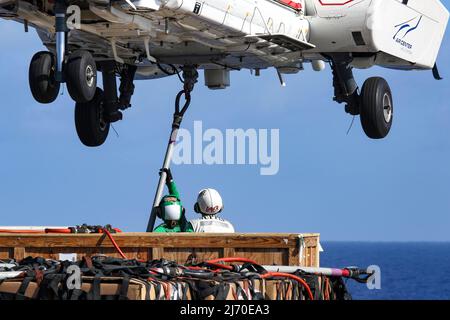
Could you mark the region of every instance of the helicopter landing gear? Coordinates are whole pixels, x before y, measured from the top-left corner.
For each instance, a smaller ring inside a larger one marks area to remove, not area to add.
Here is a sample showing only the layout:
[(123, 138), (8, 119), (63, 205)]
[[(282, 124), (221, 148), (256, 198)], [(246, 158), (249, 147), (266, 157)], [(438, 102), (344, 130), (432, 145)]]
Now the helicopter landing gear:
[(366, 135), (372, 139), (383, 139), (388, 135), (392, 126), (393, 116), (393, 97), (389, 85), (385, 79), (378, 77), (370, 78), (365, 81), (360, 94), (358, 91), (358, 86), (353, 76), (353, 71), (350, 65), (352, 58), (348, 55), (343, 54), (341, 55), (333, 55), (331, 59), (331, 63), (333, 74), (333, 85), (335, 93), (334, 100), (339, 103), (346, 103), (345, 111), (354, 116), (360, 115), (361, 124)]
[(387, 136), (391, 128), (393, 119), (393, 100), (390, 88), (386, 80), (379, 77), (374, 77), (366, 80), (361, 90), (360, 103), (360, 118), (363, 129), (368, 137), (372, 139), (381, 139)]
[(134, 92), (134, 78), (137, 67), (129, 65), (121, 65), (120, 80), (120, 97), (118, 97), (116, 78), (117, 65), (115, 61), (105, 61), (98, 64), (102, 72), (103, 78), (103, 91), (97, 87), (93, 98), (86, 102), (77, 102), (75, 108), (75, 124), (80, 141), (85, 145), (89, 147), (96, 147), (100, 146), (106, 141), (111, 124), (123, 119), (122, 111), (131, 106), (131, 98)]
[(58, 95), (60, 88), (60, 82), (56, 81), (56, 63), (55, 56), (49, 52), (42, 51), (35, 54), (31, 61), (29, 69), (29, 84), (32, 95), (37, 102), (44, 104), (48, 104), (54, 102)]
[(104, 92), (99, 88), (97, 88), (93, 99), (86, 103), (77, 102), (75, 106), (75, 125), (78, 136), (80, 140), (85, 146), (92, 147), (96, 147), (101, 145), (105, 142), (109, 132), (110, 124), (105, 118), (105, 111)]
[(95, 60), (90, 52), (83, 50), (79, 50), (70, 54), (64, 66), (64, 73), (68, 91), (73, 100), (78, 103), (85, 103), (91, 101), (96, 93), (97, 83), (97, 69)]

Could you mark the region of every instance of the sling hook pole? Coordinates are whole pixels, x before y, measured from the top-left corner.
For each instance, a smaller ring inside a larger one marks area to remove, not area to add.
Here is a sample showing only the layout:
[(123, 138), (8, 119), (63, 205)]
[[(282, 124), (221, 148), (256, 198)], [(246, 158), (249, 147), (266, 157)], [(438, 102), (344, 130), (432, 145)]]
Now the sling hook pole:
[[(180, 128), (183, 117), (187, 110), (191, 102), (191, 93), (198, 78), (198, 73), (195, 66), (184, 66), (182, 75), (184, 80), (184, 88), (177, 95), (175, 101), (175, 110), (173, 117), (172, 128), (163, 163), (163, 169), (169, 169), (173, 154), (173, 150), (177, 137), (179, 128)], [(147, 227), (147, 232), (151, 232), (153, 231), (156, 219), (156, 210), (161, 200), (166, 178), (166, 172), (161, 171), (156, 193), (154, 199), (151, 213)], [(181, 99), (184, 95), (185, 103), (181, 109)]]

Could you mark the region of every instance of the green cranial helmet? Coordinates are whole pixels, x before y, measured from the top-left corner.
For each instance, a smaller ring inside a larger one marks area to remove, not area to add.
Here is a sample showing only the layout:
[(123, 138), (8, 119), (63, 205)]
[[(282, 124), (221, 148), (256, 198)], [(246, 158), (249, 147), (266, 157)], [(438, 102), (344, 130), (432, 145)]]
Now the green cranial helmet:
[(159, 206), (158, 215), (159, 218), (165, 221), (178, 221), (182, 218), (184, 210), (180, 200), (175, 196), (171, 195), (167, 195), (162, 198), (162, 199)]

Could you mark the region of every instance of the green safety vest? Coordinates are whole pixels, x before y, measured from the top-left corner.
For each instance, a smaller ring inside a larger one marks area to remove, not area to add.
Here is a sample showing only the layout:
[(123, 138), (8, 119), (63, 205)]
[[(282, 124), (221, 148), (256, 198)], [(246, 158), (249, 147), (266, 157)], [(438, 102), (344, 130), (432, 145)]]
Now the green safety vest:
[(156, 229), (152, 232), (159, 233), (166, 233), (185, 232), (194, 232), (193, 228), (190, 222), (186, 221), (186, 220), (183, 215), (183, 219), (185, 220), (184, 224), (185, 226), (183, 231), (181, 225), (184, 222), (181, 222), (174, 227), (175, 228), (171, 228), (165, 223), (164, 223), (155, 228)]

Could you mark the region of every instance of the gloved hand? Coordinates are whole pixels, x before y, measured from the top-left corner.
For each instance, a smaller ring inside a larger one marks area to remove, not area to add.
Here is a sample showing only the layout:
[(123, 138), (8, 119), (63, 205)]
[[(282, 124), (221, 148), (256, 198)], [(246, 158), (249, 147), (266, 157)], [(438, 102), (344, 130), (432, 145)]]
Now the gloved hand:
[(166, 184), (167, 184), (173, 181), (173, 177), (170, 169), (166, 168), (161, 168), (159, 173), (161, 176), (162, 172), (165, 172), (166, 174)]

